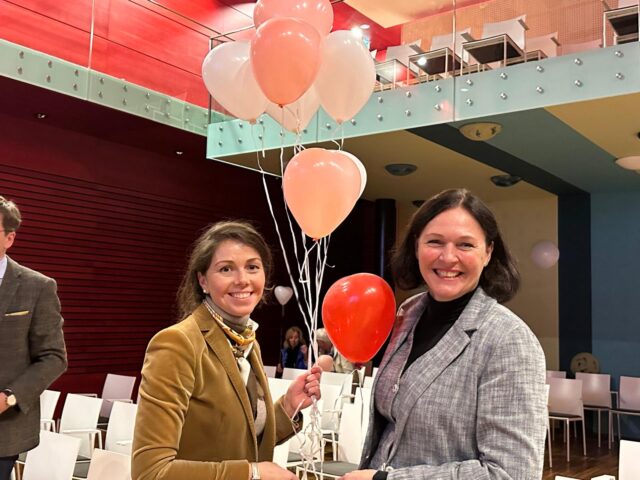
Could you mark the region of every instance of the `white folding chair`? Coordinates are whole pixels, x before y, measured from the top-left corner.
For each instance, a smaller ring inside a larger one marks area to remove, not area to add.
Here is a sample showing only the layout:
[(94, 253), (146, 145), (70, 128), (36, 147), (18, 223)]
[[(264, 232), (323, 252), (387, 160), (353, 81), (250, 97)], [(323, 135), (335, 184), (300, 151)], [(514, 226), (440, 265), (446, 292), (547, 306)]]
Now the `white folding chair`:
[(105, 438), (105, 450), (119, 453), (127, 455), (131, 455), (132, 442), (137, 411), (137, 405), (123, 402), (114, 402)]
[(54, 414), (60, 395), (60, 391), (44, 390), (40, 396), (40, 403), (41, 429), (55, 432), (55, 427)]
[(640, 416), (640, 377), (621, 376), (619, 384), (618, 401), (618, 407), (610, 409), (609, 420), (609, 446), (612, 434), (615, 434), (613, 427), (613, 417), (615, 416), (617, 420), (618, 432), (618, 436), (621, 440), (621, 435), (620, 416)]
[(266, 366), (265, 364), (264, 369), (265, 373), (267, 377), (274, 378), (276, 377), (276, 366)]
[(285, 394), (292, 382), (292, 380), (288, 379), (280, 379), (276, 378), (268, 377), (268, 384), (272, 399), (275, 403), (278, 399)]
[(79, 456), (86, 460), (90, 458), (97, 438), (99, 448), (102, 448), (102, 437), (100, 432), (97, 428), (98, 419), (103, 400), (98, 398), (89, 397), (84, 395), (72, 394), (67, 394), (60, 421), (59, 432), (63, 434), (70, 435), (81, 439), (81, 444)]
[(583, 401), (582, 400), (582, 381), (578, 380), (559, 378), (549, 378), (549, 401), (548, 406), (550, 419), (562, 421), (565, 425), (565, 438), (567, 449), (567, 461), (570, 461), (570, 439), (569, 424), (573, 422), (582, 422), (583, 449), (583, 453), (586, 457), (586, 444)]
[(640, 442), (623, 440), (620, 443), (618, 480), (636, 480), (640, 479)]
[(284, 369), (283, 367), (283, 372), (282, 379), (294, 380), (295, 379), (300, 375), (307, 372), (307, 370), (301, 369), (291, 368), (285, 367)]
[(612, 407), (611, 396), (611, 380), (609, 374), (598, 374), (577, 372), (575, 378), (582, 381), (582, 393), (584, 409), (597, 412), (598, 420), (598, 447), (601, 447), (601, 414), (604, 410), (608, 414)]
[(38, 446), (27, 453), (24, 469), (22, 476), (22, 480), (71, 480), (76, 460), (81, 443), (80, 439), (44, 430), (40, 430), (40, 442)]
[(87, 480), (131, 480), (131, 457), (125, 454), (109, 451), (96, 449), (90, 463), (87, 476)]

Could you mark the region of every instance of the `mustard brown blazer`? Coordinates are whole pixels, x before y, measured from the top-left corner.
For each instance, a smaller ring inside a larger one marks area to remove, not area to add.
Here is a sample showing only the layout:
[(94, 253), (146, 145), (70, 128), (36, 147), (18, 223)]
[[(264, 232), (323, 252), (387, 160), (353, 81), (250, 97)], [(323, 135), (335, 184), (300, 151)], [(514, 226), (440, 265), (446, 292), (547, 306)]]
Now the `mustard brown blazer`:
[(248, 357), (252, 368), (265, 393), (267, 415), (260, 445), (257, 441), (250, 401), (227, 338), (205, 307), (201, 305), (186, 319), (157, 333), (149, 343), (144, 361), (133, 443), (132, 480), (182, 480), (249, 479), (251, 461), (271, 461), (275, 444), (285, 440), (295, 432), (280, 400), (273, 405), (257, 341)]

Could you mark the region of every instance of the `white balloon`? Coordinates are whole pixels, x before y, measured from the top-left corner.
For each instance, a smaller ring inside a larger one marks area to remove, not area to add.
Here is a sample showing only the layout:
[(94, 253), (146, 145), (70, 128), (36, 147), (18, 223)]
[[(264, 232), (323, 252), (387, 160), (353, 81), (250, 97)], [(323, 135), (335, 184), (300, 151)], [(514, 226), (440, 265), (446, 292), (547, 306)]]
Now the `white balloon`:
[(312, 85), (298, 100), (281, 108), (273, 102), (269, 102), (266, 108), (266, 112), (276, 121), (286, 129), (295, 133), (300, 133), (305, 129), (319, 108), (320, 102), (319, 97), (314, 87)]
[(284, 306), (290, 300), (293, 295), (293, 290), (291, 287), (281, 286), (276, 286), (274, 292), (276, 298), (280, 304)]
[(356, 37), (351, 31), (345, 30), (331, 32), (324, 40), (322, 45), (323, 51), (321, 66), (314, 84), (318, 92), (323, 109), (339, 124), (352, 119), (366, 103), (372, 94), (375, 83), (375, 65), (370, 53), (361, 38)]
[(541, 268), (547, 269), (555, 265), (559, 259), (560, 253), (556, 245), (552, 241), (544, 240), (535, 244), (531, 252), (531, 258), (535, 264)]
[(238, 118), (253, 122), (265, 111), (268, 101), (255, 79), (249, 58), (250, 46), (249, 42), (234, 41), (221, 44), (217, 46), (208, 53), (203, 62), (202, 69), (202, 77), (208, 91), (228, 112)]
[(360, 172), (361, 182), (359, 196), (361, 196), (365, 188), (367, 181), (367, 175), (366, 170), (364, 166), (360, 160), (354, 155), (350, 153), (343, 150), (342, 153), (352, 160), (357, 167)]

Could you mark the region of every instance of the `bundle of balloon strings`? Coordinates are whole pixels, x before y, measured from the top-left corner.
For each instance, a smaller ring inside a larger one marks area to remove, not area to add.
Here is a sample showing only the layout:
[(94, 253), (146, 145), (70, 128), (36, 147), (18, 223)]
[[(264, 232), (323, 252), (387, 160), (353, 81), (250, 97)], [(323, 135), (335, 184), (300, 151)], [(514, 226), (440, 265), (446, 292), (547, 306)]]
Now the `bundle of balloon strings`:
[[(323, 470), (325, 441), (323, 437), (321, 426), (321, 420), (322, 414), (318, 405), (318, 400), (314, 398), (313, 403), (308, 409), (308, 417), (309, 421), (299, 432), (292, 423), (296, 437), (299, 441), (299, 454), (301, 458), (303, 475), (301, 480), (307, 480), (309, 473), (313, 474), (315, 478), (321, 477)], [(299, 403), (294, 419), (300, 409), (301, 404)]]

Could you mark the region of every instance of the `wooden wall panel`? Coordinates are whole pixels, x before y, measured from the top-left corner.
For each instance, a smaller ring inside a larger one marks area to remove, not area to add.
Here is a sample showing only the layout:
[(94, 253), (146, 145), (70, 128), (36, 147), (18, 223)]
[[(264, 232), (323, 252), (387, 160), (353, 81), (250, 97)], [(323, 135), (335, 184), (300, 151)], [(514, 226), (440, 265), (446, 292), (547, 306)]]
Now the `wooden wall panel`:
[[(290, 285), (265, 199), (260, 174), (194, 156), (189, 158), (164, 155), (55, 126), (55, 117), (46, 122), (3, 113), (0, 106), (0, 149), (0, 194), (16, 200), (23, 215), (23, 225), (9, 254), (18, 261), (57, 280), (65, 323), (64, 328), (69, 358), (69, 369), (53, 386), (64, 392), (100, 392), (106, 373), (139, 375), (146, 345), (153, 334), (176, 320), (174, 301), (190, 244), (207, 224), (222, 218), (248, 218), (258, 227), (272, 247), (276, 264), (274, 285)], [(373, 269), (373, 208), (371, 202), (361, 202), (343, 225), (335, 232), (330, 249), (330, 263), (335, 267), (327, 269), (325, 288), (342, 275)], [(274, 302), (256, 310), (254, 317), (260, 324), (258, 335), (265, 363), (273, 365), (277, 362), (282, 333), (287, 326), (302, 323), (296, 304), (292, 300), (284, 310)], [(281, 216), (282, 199), (279, 180), (269, 178), (269, 183), (277, 214)], [(170, 136), (174, 129), (158, 125), (158, 135)], [(100, 121), (99, 108), (91, 105), (92, 121)]]

